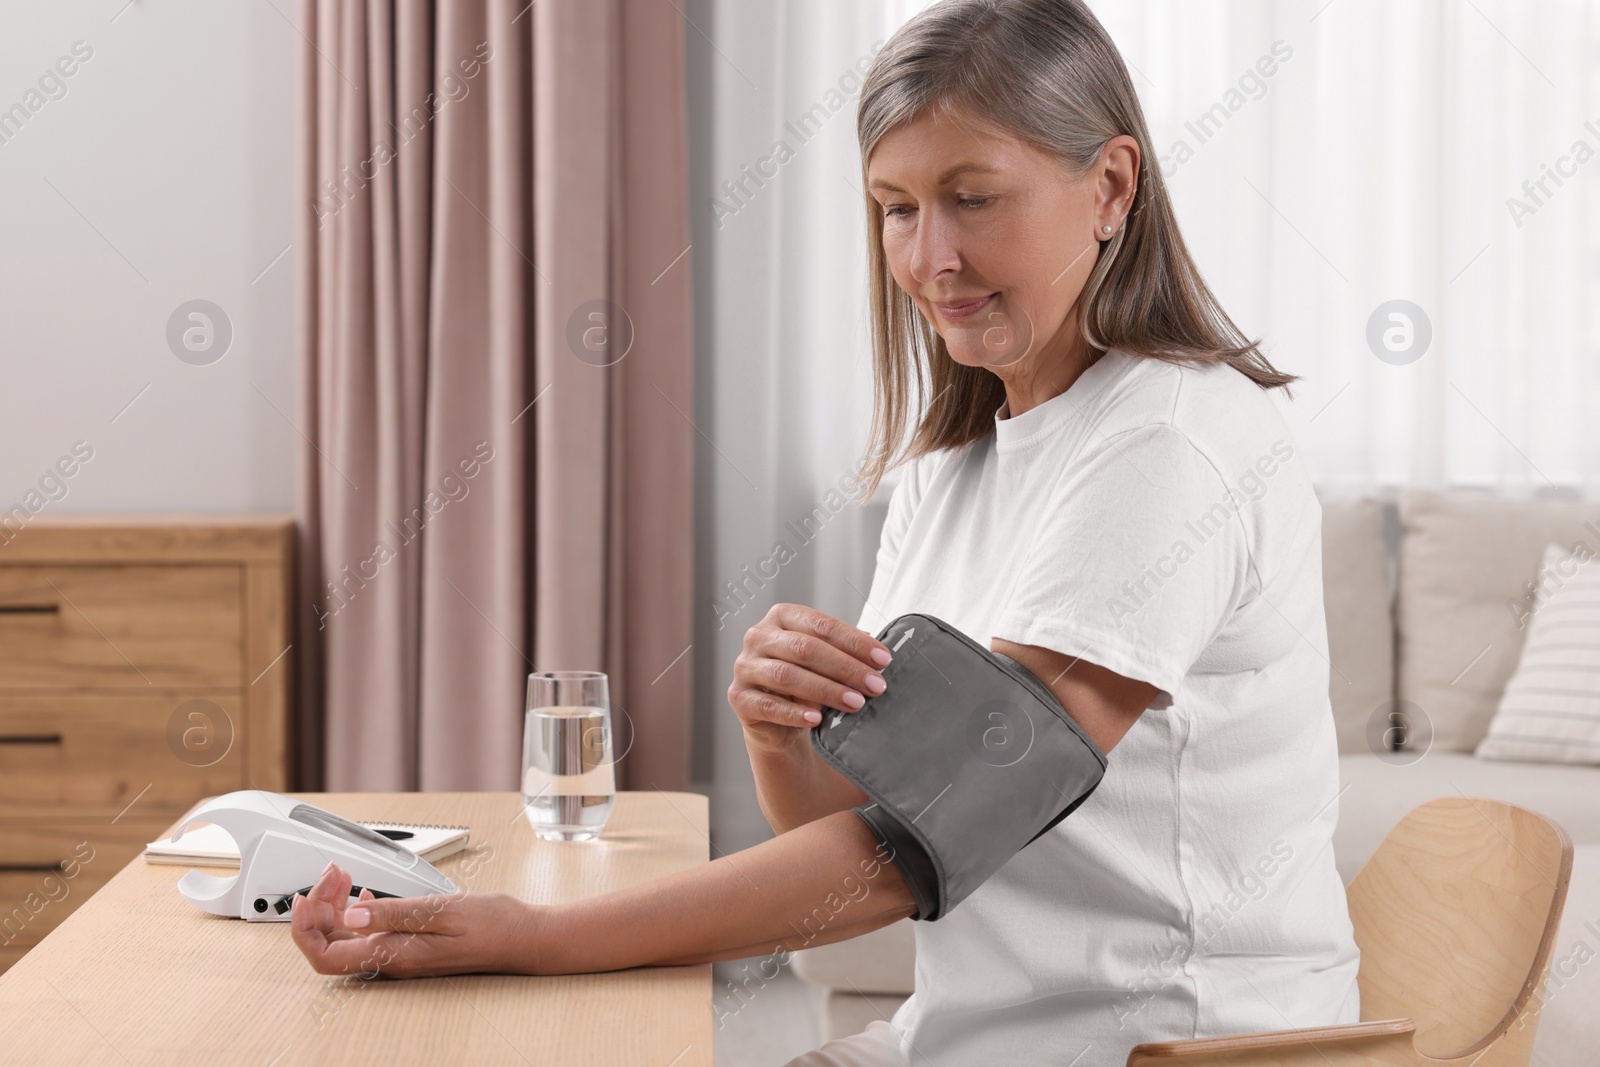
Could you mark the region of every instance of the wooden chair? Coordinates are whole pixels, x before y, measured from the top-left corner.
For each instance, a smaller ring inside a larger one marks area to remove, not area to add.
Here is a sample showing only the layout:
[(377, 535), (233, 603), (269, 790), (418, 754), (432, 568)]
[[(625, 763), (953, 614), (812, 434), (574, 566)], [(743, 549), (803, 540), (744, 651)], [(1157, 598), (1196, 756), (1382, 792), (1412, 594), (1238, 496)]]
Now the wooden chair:
[(1448, 797), (1425, 802), (1404, 817), (1346, 888), (1350, 914), (1360, 955), (1361, 1023), (1139, 1045), (1129, 1052), (1128, 1067), (1240, 1065), (1251, 1067), (1329, 1067), (1443, 1065), (1462, 1067), (1528, 1067), (1544, 982), (1571, 875), (1574, 848), (1565, 830), (1547, 818), (1510, 804), (1480, 798)]

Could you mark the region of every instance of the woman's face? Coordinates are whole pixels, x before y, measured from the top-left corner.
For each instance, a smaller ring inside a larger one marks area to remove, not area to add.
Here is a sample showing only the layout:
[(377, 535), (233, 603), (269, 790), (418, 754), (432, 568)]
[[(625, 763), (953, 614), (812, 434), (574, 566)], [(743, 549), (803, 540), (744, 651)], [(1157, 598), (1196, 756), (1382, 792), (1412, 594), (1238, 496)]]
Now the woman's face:
[(939, 333), (956, 362), (993, 369), (1003, 377), (1040, 372), (1072, 351), (1076, 335), (1074, 307), (1097, 258), (1100, 239), (1115, 235), (1132, 200), (1138, 167), (1138, 144), (1128, 135), (1111, 139), (1088, 172), (1077, 178), (1053, 155), (1008, 135), (990, 132), (951, 113), (929, 112), (881, 137), (869, 158), (868, 185), (883, 214), (883, 245), (892, 276)]

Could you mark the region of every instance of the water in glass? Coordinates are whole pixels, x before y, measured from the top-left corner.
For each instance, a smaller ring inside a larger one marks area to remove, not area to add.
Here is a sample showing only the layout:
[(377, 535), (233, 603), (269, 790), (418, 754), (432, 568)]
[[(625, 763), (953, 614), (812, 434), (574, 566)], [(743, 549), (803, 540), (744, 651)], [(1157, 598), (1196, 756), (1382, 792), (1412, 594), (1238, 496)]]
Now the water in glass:
[(537, 836), (547, 840), (571, 841), (597, 838), (615, 803), (615, 787), (609, 703), (604, 675), (597, 672), (544, 672), (530, 675), (521, 792), (525, 813)]

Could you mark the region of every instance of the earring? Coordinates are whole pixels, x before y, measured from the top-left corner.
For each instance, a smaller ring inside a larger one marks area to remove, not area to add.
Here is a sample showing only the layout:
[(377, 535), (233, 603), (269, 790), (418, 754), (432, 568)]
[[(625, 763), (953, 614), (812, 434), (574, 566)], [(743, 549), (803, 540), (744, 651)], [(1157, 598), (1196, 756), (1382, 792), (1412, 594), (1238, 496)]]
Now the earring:
[(1109, 225), (1104, 225), (1102, 228), (1104, 232), (1109, 234), (1113, 228)]

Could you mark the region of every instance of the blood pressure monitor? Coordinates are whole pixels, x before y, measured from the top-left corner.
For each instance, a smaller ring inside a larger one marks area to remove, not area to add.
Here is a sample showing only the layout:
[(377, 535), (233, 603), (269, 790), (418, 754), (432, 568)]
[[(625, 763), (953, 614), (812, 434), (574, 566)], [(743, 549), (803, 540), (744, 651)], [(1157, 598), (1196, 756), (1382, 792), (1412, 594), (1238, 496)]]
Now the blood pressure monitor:
[(275, 792), (243, 789), (216, 797), (190, 813), (171, 838), (176, 842), (195, 823), (215, 823), (233, 837), (240, 854), (240, 874), (227, 878), (190, 869), (178, 882), (179, 892), (194, 905), (210, 913), (256, 921), (288, 921), (294, 894), (308, 892), (330, 861), (351, 874), (353, 898), (365, 887), (376, 897), (407, 897), (460, 892), (456, 884), (419, 855), (371, 829), (320, 808)]

